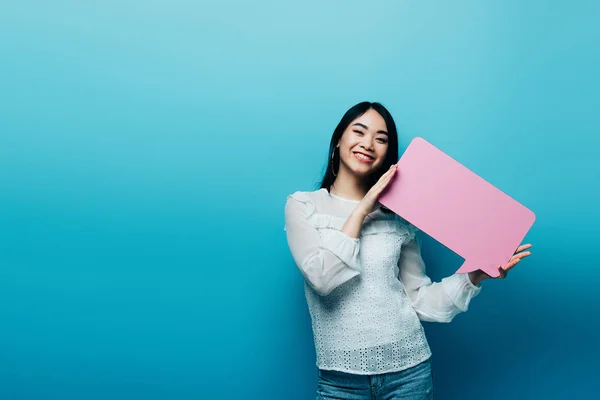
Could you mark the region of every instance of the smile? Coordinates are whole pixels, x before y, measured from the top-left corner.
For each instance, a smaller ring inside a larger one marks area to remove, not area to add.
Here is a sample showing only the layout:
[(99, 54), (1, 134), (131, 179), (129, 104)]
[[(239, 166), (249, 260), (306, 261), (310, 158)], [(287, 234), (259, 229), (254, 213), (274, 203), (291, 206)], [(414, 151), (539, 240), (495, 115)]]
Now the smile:
[(362, 162), (370, 163), (374, 161), (374, 158), (369, 156), (367, 156), (361, 153), (355, 152), (354, 154), (357, 159)]

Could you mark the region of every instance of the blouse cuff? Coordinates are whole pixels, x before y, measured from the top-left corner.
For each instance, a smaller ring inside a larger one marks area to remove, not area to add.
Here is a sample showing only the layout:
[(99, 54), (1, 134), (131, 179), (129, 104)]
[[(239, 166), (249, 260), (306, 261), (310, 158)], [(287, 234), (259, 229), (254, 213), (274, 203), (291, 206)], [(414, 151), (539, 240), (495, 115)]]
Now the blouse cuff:
[(467, 311), (470, 301), (474, 297), (478, 295), (481, 290), (481, 286), (477, 286), (472, 283), (467, 273), (457, 273), (443, 279), (442, 280), (444, 289), (455, 305), (462, 311)]
[(322, 248), (331, 252), (351, 268), (362, 273), (362, 269), (359, 258), (359, 249), (360, 239), (350, 237), (340, 230), (333, 230), (333, 231), (329, 238), (321, 244), (321, 249)]

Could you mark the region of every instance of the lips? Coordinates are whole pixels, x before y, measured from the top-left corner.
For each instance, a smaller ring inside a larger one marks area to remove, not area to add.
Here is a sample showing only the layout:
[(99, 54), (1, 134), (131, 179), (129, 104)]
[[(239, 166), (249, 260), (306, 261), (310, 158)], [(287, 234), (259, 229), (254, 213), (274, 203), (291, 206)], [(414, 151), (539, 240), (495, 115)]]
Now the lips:
[(371, 156), (361, 152), (354, 152), (354, 154), (359, 161), (364, 162), (373, 162), (375, 158)]

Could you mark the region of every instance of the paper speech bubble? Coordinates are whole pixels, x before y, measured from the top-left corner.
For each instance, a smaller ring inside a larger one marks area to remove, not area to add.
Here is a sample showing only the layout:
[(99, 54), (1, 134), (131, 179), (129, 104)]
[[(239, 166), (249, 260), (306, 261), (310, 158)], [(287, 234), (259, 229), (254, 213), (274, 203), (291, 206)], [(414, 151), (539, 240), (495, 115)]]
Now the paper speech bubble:
[(379, 197), (379, 202), (465, 259), (465, 263), (455, 272), (464, 273), (480, 269), (493, 277), (499, 276), (498, 266), (506, 266), (535, 221), (535, 214), (530, 210), (422, 138), (418, 137), (412, 140), (399, 161), (397, 175)]

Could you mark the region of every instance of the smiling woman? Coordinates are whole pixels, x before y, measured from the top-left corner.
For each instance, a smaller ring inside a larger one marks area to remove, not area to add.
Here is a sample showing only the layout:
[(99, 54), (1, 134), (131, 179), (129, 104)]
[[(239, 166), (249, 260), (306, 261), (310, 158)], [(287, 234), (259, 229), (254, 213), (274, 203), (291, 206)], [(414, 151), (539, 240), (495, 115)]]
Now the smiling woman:
[[(356, 121), (352, 126), (352, 130), (359, 138), (367, 134), (374, 135), (378, 135), (375, 140), (385, 146), (378, 146), (378, 148), (384, 148), (383, 152), (387, 150), (388, 134), (385, 130), (380, 129), (373, 133), (372, 132), (367, 125)], [(357, 157), (359, 161), (367, 163), (373, 163), (377, 158), (377, 154), (371, 152), (363, 147), (363, 149), (353, 150), (353, 154)], [(375, 124), (375, 125), (380, 124), (379, 118), (375, 118), (374, 112), (376, 111), (370, 110), (361, 118), (366, 119), (373, 119)]]
[[(395, 176), (398, 157), (398, 141), (395, 123), (386, 108), (378, 103), (363, 102), (356, 105), (345, 113), (332, 135), (328, 165), (319, 190), (306, 192), (298, 191), (288, 196), (285, 209), (287, 240), (293, 258), (304, 278), (305, 294), (311, 316), (319, 375), (317, 390), (318, 398), (371, 399), (373, 393), (382, 398), (425, 399), (432, 398), (433, 386), (430, 362), (431, 353), (421, 321), (450, 322), (458, 313), (466, 311), (472, 298), (479, 294), (481, 275), (455, 274), (435, 283), (427, 276), (415, 227), (377, 202), (379, 196)], [(529, 254), (521, 253), (515, 256), (516, 262)]]
[[(321, 184), (321, 188), (329, 188), (336, 183), (342, 192), (349, 189), (358, 188), (363, 192), (374, 184), (388, 168), (398, 160), (398, 141), (396, 128), (393, 118), (385, 107), (378, 103), (363, 102), (358, 104), (347, 111), (334, 131), (330, 143), (330, 157), (325, 176)], [(352, 195), (357, 198), (362, 198), (364, 193), (357, 192)], [(338, 173), (342, 174), (342, 178), (336, 181)], [(331, 192), (336, 191), (335, 186)]]

